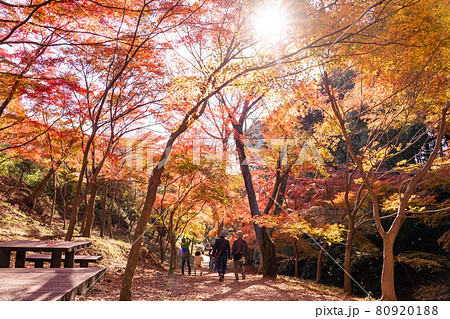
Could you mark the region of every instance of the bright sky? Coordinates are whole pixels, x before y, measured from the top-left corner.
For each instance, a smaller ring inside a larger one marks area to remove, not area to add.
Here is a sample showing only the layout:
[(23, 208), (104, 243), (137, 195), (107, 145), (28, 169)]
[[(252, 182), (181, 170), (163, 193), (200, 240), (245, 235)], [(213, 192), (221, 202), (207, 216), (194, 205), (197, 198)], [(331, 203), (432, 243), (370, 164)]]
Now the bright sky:
[(277, 42), (283, 39), (286, 34), (285, 33), (287, 27), (289, 22), (287, 13), (285, 8), (282, 7), (282, 1), (269, 1), (257, 9), (253, 18), (252, 17), (252, 22), (255, 35), (256, 38), (263, 41), (272, 43)]

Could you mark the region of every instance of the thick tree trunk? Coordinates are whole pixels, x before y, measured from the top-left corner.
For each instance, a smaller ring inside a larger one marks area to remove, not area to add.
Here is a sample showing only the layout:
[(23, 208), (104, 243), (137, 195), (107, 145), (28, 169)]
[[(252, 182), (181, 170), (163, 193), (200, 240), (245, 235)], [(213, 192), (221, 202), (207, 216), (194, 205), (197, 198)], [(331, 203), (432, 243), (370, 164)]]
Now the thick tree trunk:
[(391, 236), (386, 236), (383, 240), (383, 268), (382, 272), (381, 281), (382, 295), (381, 300), (386, 301), (395, 301), (397, 300), (396, 296), (394, 280), (394, 256), (393, 249), (395, 238), (391, 238)]
[(98, 189), (98, 184), (95, 180), (91, 191), (87, 212), (86, 210), (86, 219), (83, 231), (82, 232), (82, 236), (85, 237), (90, 237), (94, 219), (95, 201)]
[(276, 278), (277, 276), (276, 253), (275, 246), (273, 242), (267, 233), (267, 229), (264, 227), (262, 227), (261, 232), (261, 240), (258, 241), (261, 253), (261, 257), (262, 261), (260, 267), (263, 277), (270, 278)]
[(174, 237), (172, 234), (170, 241), (170, 259), (169, 270), (169, 274), (173, 274), (177, 268), (177, 253), (176, 242)]
[(344, 265), (344, 290), (347, 294), (351, 294), (352, 292), (351, 266), (352, 256), (353, 244), (353, 240), (355, 232), (355, 229), (353, 225), (353, 221), (349, 221), (349, 227), (347, 235), (345, 250)]
[(319, 283), (321, 282), (322, 267), (323, 259), (324, 252), (328, 245), (328, 244), (326, 241), (322, 246), (318, 256), (317, 265), (316, 278), (316, 282)]

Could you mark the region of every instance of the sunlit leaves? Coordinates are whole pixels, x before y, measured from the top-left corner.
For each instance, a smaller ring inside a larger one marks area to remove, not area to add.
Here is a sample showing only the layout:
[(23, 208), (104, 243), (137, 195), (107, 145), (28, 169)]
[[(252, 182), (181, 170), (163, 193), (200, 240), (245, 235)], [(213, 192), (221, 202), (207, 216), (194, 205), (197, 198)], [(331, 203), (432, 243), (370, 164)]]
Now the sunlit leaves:
[(276, 227), (280, 233), (288, 235), (293, 238), (299, 239), (304, 235), (317, 239), (322, 238), (332, 243), (342, 242), (343, 236), (344, 226), (338, 223), (332, 224), (318, 224), (304, 219), (296, 214), (290, 212), (279, 216), (267, 215), (260, 216), (253, 219), (259, 226), (264, 226), (270, 228)]

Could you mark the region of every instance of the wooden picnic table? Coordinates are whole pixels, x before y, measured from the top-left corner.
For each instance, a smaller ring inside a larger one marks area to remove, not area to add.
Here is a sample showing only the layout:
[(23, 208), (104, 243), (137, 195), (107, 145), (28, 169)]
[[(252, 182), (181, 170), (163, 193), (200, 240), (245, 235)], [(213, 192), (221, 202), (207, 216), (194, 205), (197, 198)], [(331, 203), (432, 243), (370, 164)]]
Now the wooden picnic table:
[(92, 268), (16, 268), (0, 269), (0, 301), (13, 301), (56, 300), (74, 300), (77, 294), (82, 295), (94, 285), (98, 281), (103, 279), (105, 275), (106, 269), (104, 268), (90, 267)]
[(85, 241), (40, 241), (18, 240), (13, 240), (15, 241), (0, 242), (0, 268), (9, 268), (12, 250), (16, 252), (15, 268), (25, 268), (26, 251), (37, 252), (51, 252), (52, 255), (51, 260), (50, 267), (55, 268), (59, 268), (61, 265), (62, 253), (65, 253), (64, 268), (74, 268), (74, 255), (77, 250), (90, 246), (93, 242)]

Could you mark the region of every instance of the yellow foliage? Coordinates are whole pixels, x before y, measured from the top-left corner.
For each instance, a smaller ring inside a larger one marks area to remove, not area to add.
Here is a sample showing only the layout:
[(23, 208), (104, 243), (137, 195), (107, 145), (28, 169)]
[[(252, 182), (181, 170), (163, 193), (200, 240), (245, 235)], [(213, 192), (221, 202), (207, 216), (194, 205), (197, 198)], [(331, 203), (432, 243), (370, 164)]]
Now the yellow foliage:
[(343, 238), (343, 234), (345, 230), (345, 226), (340, 224), (317, 224), (313, 225), (313, 223), (293, 214), (286, 215), (282, 216), (264, 215), (253, 218), (253, 221), (260, 226), (271, 228), (276, 227), (279, 232), (286, 234), (294, 238), (299, 239), (304, 233), (314, 238), (323, 238), (332, 243), (342, 242)]

